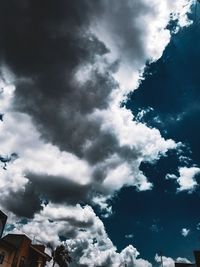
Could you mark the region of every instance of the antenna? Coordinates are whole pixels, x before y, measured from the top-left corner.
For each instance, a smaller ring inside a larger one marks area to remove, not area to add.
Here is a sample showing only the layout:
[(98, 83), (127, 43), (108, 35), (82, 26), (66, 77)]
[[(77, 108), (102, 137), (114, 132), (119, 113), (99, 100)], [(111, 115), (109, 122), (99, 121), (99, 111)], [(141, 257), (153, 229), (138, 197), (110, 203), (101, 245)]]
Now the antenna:
[(161, 263), (161, 267), (164, 267), (163, 262), (163, 252), (161, 251), (159, 251), (159, 254)]
[(161, 254), (161, 267), (165, 266), (163, 264), (163, 256)]

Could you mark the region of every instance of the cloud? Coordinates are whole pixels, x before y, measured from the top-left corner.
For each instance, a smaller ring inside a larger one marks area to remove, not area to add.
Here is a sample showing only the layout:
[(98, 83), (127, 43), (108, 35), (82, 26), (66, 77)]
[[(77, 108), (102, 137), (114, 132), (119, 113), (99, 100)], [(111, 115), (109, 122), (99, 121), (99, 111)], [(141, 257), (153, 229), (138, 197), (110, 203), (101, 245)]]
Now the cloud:
[(196, 227), (197, 230), (200, 230), (200, 223), (198, 223)]
[[(114, 2), (113, 5), (104, 0), (105, 12), (100, 17), (96, 18), (94, 25), (92, 27), (93, 32), (97, 33), (112, 53), (110, 57), (118, 58), (120, 61), (120, 68), (114, 77), (120, 82), (125, 92), (128, 88), (134, 89), (134, 85), (137, 86), (137, 81), (138, 77), (137, 73), (138, 69), (143, 69), (146, 59), (154, 61), (160, 58), (166, 46), (170, 40), (170, 31), (166, 28), (171, 16), (175, 21), (177, 18), (179, 26), (185, 26), (190, 23), (186, 14), (190, 10), (190, 5), (187, 5), (189, 1), (180, 0), (171, 2), (170, 0), (162, 1), (154, 0), (150, 2), (146, 0), (142, 0), (137, 2), (131, 1), (124, 2), (122, 1)], [(123, 93), (118, 92), (121, 98)], [(118, 22), (120, 17), (120, 25)], [(111, 9), (111, 6), (116, 7)]]
[(184, 227), (181, 231), (182, 236), (187, 237), (189, 235), (190, 231), (190, 229), (185, 228)]
[(150, 230), (155, 233), (158, 233), (162, 231), (163, 229), (164, 228), (159, 225), (155, 223), (151, 225)]
[(179, 188), (176, 190), (179, 192), (184, 191), (188, 191), (189, 193), (194, 191), (197, 186), (198, 185), (196, 179), (195, 181), (195, 176), (199, 174), (200, 173), (200, 169), (196, 167), (180, 167), (179, 170), (179, 177), (173, 174), (168, 174), (166, 175), (166, 179), (176, 179), (178, 184), (179, 184)]
[(179, 257), (176, 259), (176, 262), (181, 263), (191, 263), (188, 259)]
[(59, 236), (66, 239), (65, 243), (67, 246), (73, 259), (72, 266), (86, 266), (90, 267), (101, 266), (119, 266), (125, 263), (129, 266), (151, 267), (152, 265), (147, 261), (139, 258), (139, 253), (131, 244), (119, 253), (109, 238), (101, 221), (95, 214), (93, 210), (90, 206), (81, 207), (80, 205), (72, 206), (49, 204), (45, 206), (43, 210), (35, 214), (34, 218), (26, 224), (15, 223), (15, 227), (14, 232), (19, 232), (18, 227), (24, 233), (31, 237), (36, 237), (37, 241), (40, 241), (46, 244), (50, 244), (53, 246), (60, 243)]
[(177, 144), (171, 139), (165, 140), (157, 129), (148, 127), (134, 118), (133, 114), (121, 105), (130, 92), (138, 88), (146, 62), (157, 60), (170, 40), (170, 31), (166, 28), (171, 18), (178, 21), (178, 26), (190, 24), (186, 17), (191, 5), (184, 8), (187, 0), (165, 1), (160, 0), (120, 1), (111, 3), (107, 1), (81, 1), (75, 2), (63, 0), (46, 0), (42, 2), (38, 0), (0, 2), (0, 60), (1, 82), (0, 105), (5, 118), (0, 123), (0, 155), (10, 155), (15, 152), (19, 157), (9, 163), (7, 170), (0, 169), (0, 202), (2, 207), (21, 217), (33, 218), (26, 225), (18, 223), (17, 227), (31, 236), (37, 236), (46, 242), (56, 244), (60, 241), (59, 236), (64, 236), (70, 238), (66, 242), (80, 266), (118, 266), (126, 260), (128, 266), (152, 266), (149, 262), (139, 258), (137, 250), (130, 245), (119, 254), (106, 233), (103, 224), (88, 205), (84, 209), (77, 203), (94, 205), (99, 198), (101, 208), (111, 212), (105, 202), (124, 186), (133, 186), (139, 191), (151, 190), (152, 185), (140, 169), (141, 162), (155, 162), (170, 149), (177, 149)]
[[(166, 267), (174, 267), (175, 262), (180, 263), (191, 263), (188, 259), (179, 257), (176, 259), (175, 260), (169, 257), (163, 256), (162, 255), (163, 265)], [(157, 263), (161, 263), (161, 257), (158, 255), (155, 256), (155, 260)]]
[(127, 239), (133, 239), (134, 238), (134, 234), (126, 234), (125, 237)]
[[(105, 160), (92, 166), (86, 159), (81, 159), (72, 153), (65, 151), (61, 152), (57, 147), (49, 143), (44, 143), (35, 127), (32, 123), (30, 116), (23, 113), (15, 112), (7, 112), (5, 119), (5, 123), (1, 124), (2, 150), (3, 154), (11, 154), (14, 150), (19, 156), (17, 159), (9, 164), (7, 171), (0, 169), (1, 179), (1, 187), (3, 194), (1, 194), (1, 203), (10, 210), (17, 212), (17, 209), (14, 207), (13, 196), (18, 194), (24, 207), (19, 214), (22, 215), (23, 211), (25, 216), (27, 216), (25, 198), (31, 190), (30, 201), (32, 196), (33, 203), (37, 197), (41, 200), (44, 197), (56, 202), (76, 203), (86, 201), (91, 199), (91, 194), (95, 195), (102, 194), (108, 197), (125, 185), (130, 186), (135, 186), (140, 190), (146, 190), (151, 188), (151, 184), (139, 169), (142, 159), (150, 161), (160, 157), (160, 152), (165, 153), (169, 147), (175, 147), (174, 141), (164, 141), (157, 130), (152, 130), (141, 124), (135, 129), (135, 123), (132, 128), (127, 127), (125, 131), (120, 133), (127, 136), (132, 130), (136, 130), (137, 139), (128, 139), (122, 136), (125, 143), (120, 145), (119, 153), (116, 152)], [(29, 208), (29, 216), (39, 209), (33, 204), (33, 210)], [(136, 148), (130, 149), (130, 145), (134, 140)], [(155, 132), (155, 136), (150, 140), (152, 132)], [(136, 146), (140, 139), (140, 147)], [(142, 131), (145, 130), (142, 138)], [(119, 121), (114, 122), (119, 125)], [(26, 131), (30, 133), (27, 136)], [(152, 146), (149, 145), (152, 141)]]
[[(1, 26), (2, 38), (0, 49), (4, 57), (2, 71), (2, 79), (14, 83), (16, 88), (12, 93), (11, 105), (7, 113), (2, 130), (12, 136), (12, 126), (20, 121), (21, 127), (29, 127), (34, 132), (35, 136), (30, 135), (26, 141), (18, 136), (12, 144), (12, 149), (4, 145), (7, 154), (9, 150), (13, 150), (20, 154), (19, 143), (25, 150), (29, 148), (29, 156), (23, 151), (24, 157), (33, 163), (36, 159), (31, 159), (30, 147), (37, 146), (39, 151), (43, 145), (42, 141), (47, 146), (56, 146), (60, 151), (70, 153), (91, 171), (86, 176), (100, 187), (101, 191), (107, 194), (117, 190), (126, 185), (134, 185), (140, 190), (150, 189), (151, 185), (139, 170), (140, 162), (156, 160), (169, 149), (177, 147), (173, 140), (164, 140), (157, 129), (150, 129), (141, 123), (133, 122), (134, 118), (130, 111), (121, 108), (114, 100), (118, 99), (122, 100), (125, 95), (123, 81), (115, 81), (115, 74), (119, 73), (121, 69), (131, 67), (138, 83), (139, 69), (145, 66), (146, 58), (159, 58), (146, 45), (150, 44), (152, 38), (169, 32), (166, 28), (171, 14), (175, 8), (177, 14), (182, 8), (184, 1), (177, 1), (177, 4), (161, 3), (155, 0), (150, 4), (146, 1), (135, 3), (119, 1), (114, 10), (110, 8), (105, 0), (93, 3), (89, 1), (77, 5), (67, 1), (60, 0), (59, 5), (49, 1), (42, 4), (46, 7), (42, 14), (39, 2), (30, 0), (25, 3), (16, 4), (13, 0), (10, 10), (14, 11), (4, 16), (8, 4), (2, 4), (1, 9), (2, 14), (1, 18), (8, 27)], [(119, 44), (118, 51), (122, 56), (119, 65), (115, 64), (119, 59), (119, 53), (115, 55), (115, 45), (109, 45), (101, 31), (95, 33), (95, 27), (99, 27), (107, 33), (115, 44)], [(124, 23), (123, 27), (114, 22), (119, 16)], [(162, 52), (169, 40), (159, 46)], [(4, 93), (6, 98), (9, 87), (5, 88)], [(40, 171), (35, 170), (34, 174), (42, 175)], [(22, 132), (19, 124), (18, 131)], [(122, 42), (117, 42), (117, 37)], [(48, 176), (54, 175), (48, 172)], [(147, 20), (152, 22), (147, 24)], [(147, 27), (143, 25), (153, 25)]]
[[(8, 197), (14, 194), (24, 194), (26, 187), (33, 187), (32, 191), (35, 197), (38, 192), (38, 198), (43, 195), (49, 197), (56, 202), (57, 193), (63, 185), (66, 189), (61, 188), (63, 193), (59, 196), (61, 201), (72, 203), (72, 198), (67, 195), (74, 191), (74, 203), (87, 200), (91, 193), (108, 196), (119, 190), (124, 186), (134, 186), (139, 190), (149, 190), (152, 186), (139, 168), (142, 161), (154, 161), (158, 159), (170, 149), (176, 148), (176, 143), (172, 140), (166, 140), (162, 138), (158, 130), (149, 128), (145, 125), (133, 121), (133, 116), (130, 111), (121, 108), (117, 106), (111, 106), (106, 109), (97, 109), (88, 115), (82, 114), (80, 117), (81, 122), (72, 128), (77, 130), (73, 133), (65, 132), (65, 127), (70, 128), (70, 124), (59, 123), (62, 128), (57, 127), (56, 122), (51, 124), (57, 135), (60, 143), (63, 139), (63, 145), (57, 143), (44, 138), (43, 131), (40, 127), (40, 123), (36, 124), (34, 116), (21, 111), (13, 110), (13, 103), (17, 102), (15, 94), (19, 88), (14, 89), (13, 86), (7, 86), (2, 94), (2, 102), (6, 112), (4, 122), (0, 125), (1, 129), (2, 154), (9, 155), (14, 152), (20, 157), (10, 165), (6, 173), (1, 169), (2, 183), (2, 187), (5, 193), (1, 197), (3, 203), (8, 203), (6, 207), (16, 212), (16, 208), (12, 208), (12, 198), (10, 202)], [(57, 111), (50, 111), (55, 114), (61, 110), (56, 106)], [(51, 136), (51, 130), (45, 132)], [(51, 105), (42, 104), (40, 105), (50, 107)], [(82, 124), (84, 128), (79, 130)], [(71, 145), (74, 141), (77, 145)], [(75, 194), (75, 191), (83, 193)], [(32, 214), (36, 211), (33, 208)], [(28, 101), (24, 101), (21, 106)], [(70, 114), (75, 114), (71, 110)], [(70, 123), (74, 123), (69, 119)], [(24, 200), (24, 196), (20, 198)], [(80, 140), (73, 140), (77, 138)]]

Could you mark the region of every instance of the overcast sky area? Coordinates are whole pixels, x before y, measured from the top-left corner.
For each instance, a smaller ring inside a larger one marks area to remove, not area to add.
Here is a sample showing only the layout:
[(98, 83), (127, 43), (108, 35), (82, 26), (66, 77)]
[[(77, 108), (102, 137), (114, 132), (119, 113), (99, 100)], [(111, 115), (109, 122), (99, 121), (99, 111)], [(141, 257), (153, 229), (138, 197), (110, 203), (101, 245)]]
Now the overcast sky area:
[(200, 152), (199, 148), (200, 112), (199, 72), (200, 52), (200, 5), (191, 0), (49, 0), (13, 0), (0, 2), (0, 191), (0, 207), (9, 217), (6, 232), (23, 233), (43, 243), (54, 247), (63, 242), (68, 248), (73, 259), (69, 267), (134, 267), (160, 267), (160, 251), (162, 251), (164, 267), (174, 267), (174, 261), (183, 262), (193, 262), (193, 250), (200, 248), (200, 216), (198, 211), (200, 194)]

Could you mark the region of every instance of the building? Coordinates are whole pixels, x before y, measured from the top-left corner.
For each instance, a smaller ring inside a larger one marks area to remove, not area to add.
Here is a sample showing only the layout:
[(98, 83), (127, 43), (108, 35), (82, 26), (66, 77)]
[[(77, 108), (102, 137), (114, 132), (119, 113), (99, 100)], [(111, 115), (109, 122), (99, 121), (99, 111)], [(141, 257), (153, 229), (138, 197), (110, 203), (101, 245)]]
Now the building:
[(200, 267), (200, 251), (196, 251), (195, 249), (194, 254), (196, 263), (196, 267)]
[(7, 219), (7, 217), (1, 210), (0, 212), (0, 237), (1, 239), (4, 229)]
[[(8, 234), (0, 238), (0, 267), (44, 267), (46, 264), (46, 262), (51, 260), (51, 257), (46, 253), (45, 252), (45, 246), (43, 245), (37, 244), (33, 244), (30, 238), (28, 237), (24, 234)], [(1, 229), (1, 237), (3, 232), (7, 217), (4, 213), (0, 212)]]
[(5, 267), (44, 267), (46, 264), (46, 262), (51, 260), (51, 257), (47, 254), (45, 252), (45, 246), (43, 245), (38, 245), (32, 244), (31, 239), (29, 239), (26, 235), (20, 234), (9, 234), (0, 239), (0, 266)]
[(200, 251), (196, 251), (196, 250), (194, 251), (195, 263), (175, 263), (175, 267), (200, 267)]

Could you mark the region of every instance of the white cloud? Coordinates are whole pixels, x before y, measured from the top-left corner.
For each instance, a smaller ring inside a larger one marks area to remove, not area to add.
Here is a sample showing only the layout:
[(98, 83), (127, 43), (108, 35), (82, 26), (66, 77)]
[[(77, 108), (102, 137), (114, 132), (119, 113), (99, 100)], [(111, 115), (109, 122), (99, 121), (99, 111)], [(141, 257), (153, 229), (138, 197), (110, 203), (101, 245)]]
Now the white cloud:
[(178, 184), (179, 184), (179, 188), (177, 190), (178, 192), (185, 191), (191, 192), (195, 190), (195, 189), (198, 185), (196, 179), (195, 181), (195, 176), (200, 173), (200, 168), (196, 167), (180, 167), (179, 170), (179, 177), (173, 174), (168, 174), (166, 175), (166, 179), (176, 179)]
[(127, 234), (126, 233), (125, 238), (129, 239), (133, 239), (134, 238), (134, 234)]
[(178, 257), (176, 260), (176, 262), (181, 263), (191, 263), (191, 261), (190, 261), (186, 258)]
[[(174, 267), (174, 264), (175, 262), (172, 258), (168, 257), (162, 256), (163, 265), (166, 267)], [(155, 260), (157, 263), (161, 263), (161, 256), (160, 256), (156, 254), (155, 259)]]
[(96, 204), (100, 209), (101, 213), (101, 217), (107, 218), (111, 216), (113, 213), (112, 206), (108, 204), (109, 197), (105, 197), (101, 195), (98, 195), (93, 197), (92, 202), (95, 206)]
[(34, 216), (33, 220), (24, 225), (19, 223), (15, 225), (16, 227), (13, 232), (19, 232), (18, 227), (24, 233), (32, 238), (35, 237), (36, 241), (40, 241), (46, 244), (56, 245), (59, 244), (58, 236), (62, 236), (68, 238), (65, 243), (67, 246), (73, 259), (72, 267), (79, 266), (80, 264), (84, 264), (89, 267), (103, 266), (103, 265), (107, 266), (118, 267), (122, 264), (127, 263), (127, 266), (148, 267), (152, 266), (149, 262), (139, 258), (139, 253), (131, 244), (119, 253), (117, 252), (116, 248), (110, 240), (100, 219), (95, 214), (91, 207), (87, 206), (83, 207), (79, 205), (73, 206), (69, 206), (55, 205), (50, 203), (39, 213)]
[[(163, 266), (168, 267), (173, 267), (175, 266), (175, 262), (180, 263), (191, 263), (188, 259), (179, 257), (176, 259), (175, 260), (170, 257), (162, 256)], [(160, 256), (156, 254), (155, 259), (155, 260), (157, 263), (161, 263), (161, 258)]]
[[(124, 93), (137, 88), (138, 84), (138, 78), (141, 74), (137, 71), (143, 69), (146, 61), (148, 59), (155, 61), (161, 57), (163, 52), (171, 37), (170, 32), (166, 27), (171, 17), (175, 20), (178, 19), (178, 27), (188, 26), (191, 23), (186, 14), (190, 11), (191, 0), (189, 5), (187, 0), (175, 0), (177, 1), (165, 0), (161, 1), (157, 0), (150, 1), (146, 0), (136, 1), (119, 1), (114, 4), (115, 8), (111, 8), (114, 6), (109, 2), (105, 1), (105, 8), (106, 12), (100, 18), (96, 18), (95, 24), (92, 24), (92, 29), (111, 51), (109, 58), (120, 59), (121, 62), (119, 70), (116, 74), (115, 77), (119, 82), (124, 91), (118, 92), (121, 96), (117, 99), (124, 97)], [(121, 18), (120, 23), (118, 23), (119, 18)], [(137, 40), (135, 33), (139, 38)]]
[[(9, 155), (14, 152), (19, 156), (14, 162), (9, 164), (7, 170), (0, 169), (1, 180), (0, 187), (3, 193), (1, 196), (2, 203), (7, 202), (11, 192), (26, 192), (26, 187), (29, 181), (27, 174), (32, 173), (47, 178), (41, 178), (40, 181), (47, 183), (49, 188), (52, 179), (57, 179), (54, 177), (62, 177), (66, 182), (66, 187), (68, 182), (73, 182), (80, 186), (88, 186), (89, 191), (91, 186), (97, 189), (108, 197), (125, 186), (135, 186), (138, 190), (142, 191), (151, 189), (152, 185), (138, 168), (142, 161), (154, 161), (171, 149), (177, 148), (174, 140), (164, 140), (161, 136), (158, 130), (148, 128), (145, 124), (135, 122), (133, 116), (130, 111), (117, 107), (110, 107), (110, 109), (101, 111), (95, 111), (91, 116), (92, 120), (101, 121), (101, 131), (116, 136), (119, 143), (119, 148), (105, 160), (93, 166), (86, 160), (78, 158), (75, 154), (65, 151), (61, 152), (57, 146), (47, 143), (43, 141), (39, 132), (33, 124), (30, 116), (24, 113), (17, 112), (13, 112), (11, 104), (13, 100), (12, 95), (14, 91), (13, 87), (8, 87), (4, 92), (1, 99), (5, 106), (7, 106), (4, 122), (0, 124), (0, 136), (1, 154), (5, 155)], [(105, 177), (101, 183), (97, 183), (94, 179), (94, 173), (98, 170), (103, 170)], [(53, 190), (58, 190), (55, 182)], [(111, 213), (111, 207), (107, 210), (107, 214)], [(30, 183), (34, 183), (33, 179)]]
[(185, 228), (184, 227), (181, 231), (182, 236), (187, 237), (189, 235), (190, 231), (190, 229)]

